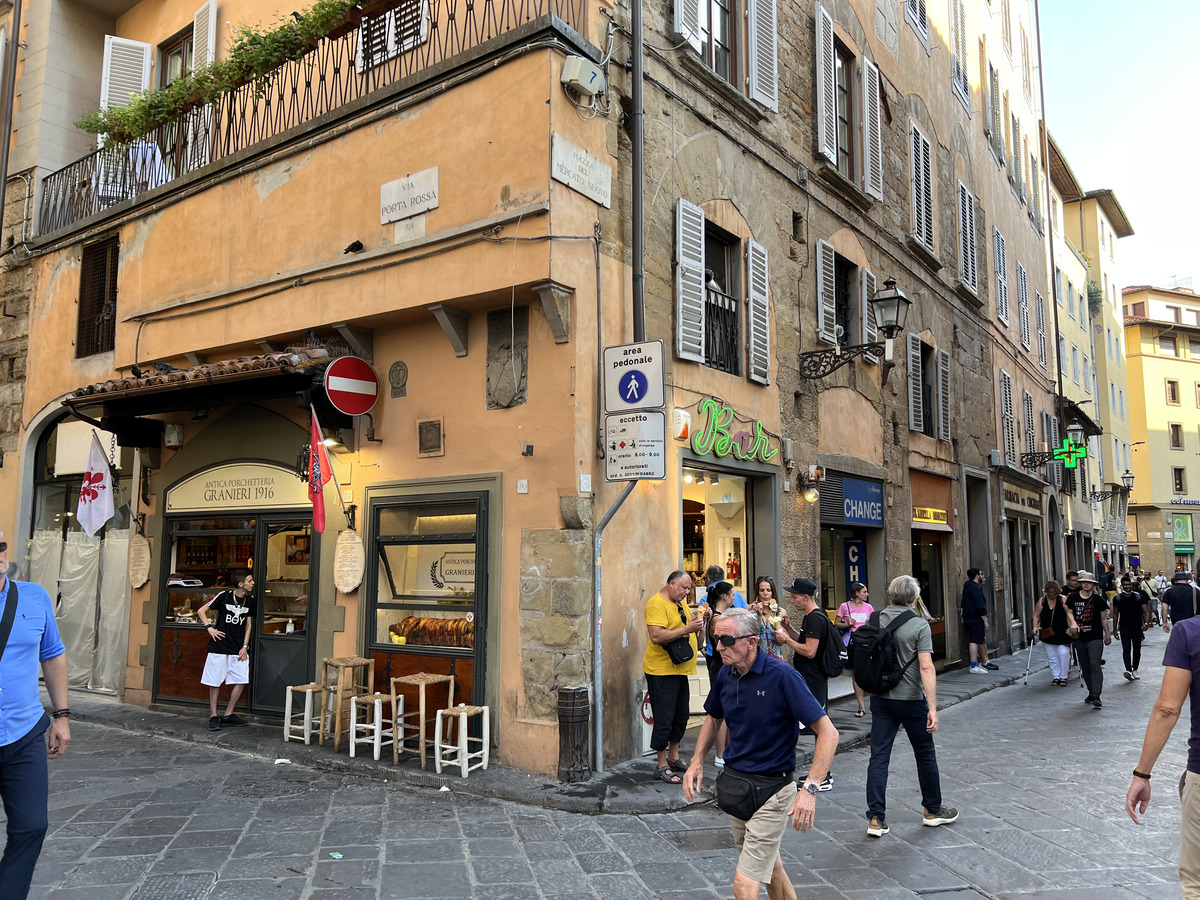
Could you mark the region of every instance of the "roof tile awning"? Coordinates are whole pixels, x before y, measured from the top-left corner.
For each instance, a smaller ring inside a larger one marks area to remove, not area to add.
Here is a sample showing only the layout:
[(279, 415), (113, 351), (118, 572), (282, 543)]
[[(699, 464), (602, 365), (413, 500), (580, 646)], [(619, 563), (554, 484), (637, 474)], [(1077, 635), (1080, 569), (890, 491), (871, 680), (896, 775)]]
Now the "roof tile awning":
[(317, 348), (290, 348), (285, 351), (207, 363), (183, 369), (158, 363), (149, 374), (112, 379), (79, 389), (62, 402), (74, 413), (95, 416), (100, 409), (106, 416), (145, 415), (191, 409), (206, 409), (230, 403), (281, 397), (306, 388), (333, 358), (325, 347)]

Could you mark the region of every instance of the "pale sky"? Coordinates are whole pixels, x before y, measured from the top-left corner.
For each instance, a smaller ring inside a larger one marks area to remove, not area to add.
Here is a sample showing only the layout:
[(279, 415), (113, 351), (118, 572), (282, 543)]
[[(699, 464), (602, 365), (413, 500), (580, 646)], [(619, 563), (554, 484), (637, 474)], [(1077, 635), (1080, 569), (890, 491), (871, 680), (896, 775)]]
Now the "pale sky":
[(1200, 181), (1191, 170), (1200, 154), (1200, 53), (1195, 40), (1200, 31), (1200, 4), (1193, 0), (1163, 0), (1132, 5), (1116, 0), (1040, 0), (1045, 91), (1045, 114), (1048, 127), (1085, 191), (1113, 188), (1136, 234), (1117, 243), (1120, 285), (1147, 284), (1166, 287), (1171, 279), (1193, 278), (1193, 288), (1200, 292)]

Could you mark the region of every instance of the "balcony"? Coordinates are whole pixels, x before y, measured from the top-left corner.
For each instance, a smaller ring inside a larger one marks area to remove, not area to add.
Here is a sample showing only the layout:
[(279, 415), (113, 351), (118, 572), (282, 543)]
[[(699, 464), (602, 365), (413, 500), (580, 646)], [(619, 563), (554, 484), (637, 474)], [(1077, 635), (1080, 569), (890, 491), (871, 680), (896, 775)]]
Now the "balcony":
[(705, 364), (718, 370), (735, 375), (741, 375), (741, 354), (739, 312), (740, 301), (709, 286), (706, 290), (705, 313)]
[(197, 106), (134, 142), (96, 151), (43, 178), (37, 234), (42, 235), (65, 229), (224, 160), (266, 144), (319, 122), (322, 127), (371, 103), (436, 77), (444, 77), (454, 68), (491, 55), (546, 28), (576, 33), (573, 40), (583, 47), (584, 0), (399, 0), (390, 11), (364, 18), (362, 26), (336, 38), (322, 40), (304, 56), (275, 70), (266, 79), (246, 84), (212, 104)]

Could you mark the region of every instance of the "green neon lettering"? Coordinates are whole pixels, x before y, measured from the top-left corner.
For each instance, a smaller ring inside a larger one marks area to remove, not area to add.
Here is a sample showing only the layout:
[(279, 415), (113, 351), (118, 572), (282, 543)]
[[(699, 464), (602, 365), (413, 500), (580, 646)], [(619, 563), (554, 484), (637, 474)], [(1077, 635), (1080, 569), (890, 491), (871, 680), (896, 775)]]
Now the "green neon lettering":
[(771, 449), (769, 436), (760, 420), (755, 420), (753, 442), (748, 450), (743, 447), (742, 443), (734, 438), (730, 430), (734, 421), (734, 410), (730, 407), (721, 405), (713, 398), (703, 398), (698, 407), (698, 414), (708, 413), (704, 429), (695, 435), (692, 442), (693, 450), (700, 455), (712, 454), (720, 458), (732, 456), (740, 460), (760, 459), (768, 463), (778, 455), (779, 449)]

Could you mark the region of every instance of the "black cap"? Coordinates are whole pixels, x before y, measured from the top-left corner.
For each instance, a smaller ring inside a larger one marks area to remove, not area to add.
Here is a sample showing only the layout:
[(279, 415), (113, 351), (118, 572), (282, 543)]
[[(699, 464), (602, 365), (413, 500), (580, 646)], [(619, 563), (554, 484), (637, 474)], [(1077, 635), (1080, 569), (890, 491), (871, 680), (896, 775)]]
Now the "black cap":
[(789, 593), (816, 596), (817, 592), (817, 585), (809, 579), (802, 577), (797, 577), (786, 589)]

